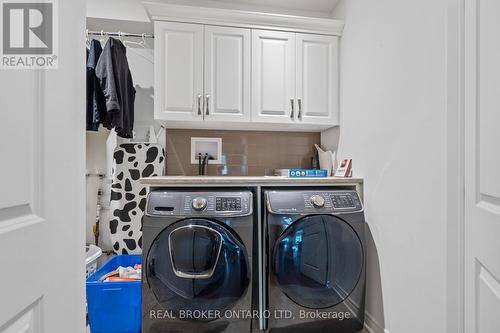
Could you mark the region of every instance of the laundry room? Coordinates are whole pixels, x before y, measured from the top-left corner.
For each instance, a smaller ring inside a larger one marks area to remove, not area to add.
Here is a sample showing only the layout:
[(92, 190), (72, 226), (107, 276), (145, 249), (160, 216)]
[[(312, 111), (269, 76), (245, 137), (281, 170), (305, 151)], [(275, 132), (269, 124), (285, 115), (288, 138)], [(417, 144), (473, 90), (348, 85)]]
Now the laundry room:
[(0, 332), (101, 333), (328, 333), (497, 333), (500, 326), (500, 243), (495, 239), (500, 230), (499, 122), (500, 52), (494, 31), (500, 29), (500, 2), (491, 0), (75, 0), (0, 1), (0, 63), (1, 105), (0, 248), (5, 254), (2, 267), (9, 267), (0, 282)]

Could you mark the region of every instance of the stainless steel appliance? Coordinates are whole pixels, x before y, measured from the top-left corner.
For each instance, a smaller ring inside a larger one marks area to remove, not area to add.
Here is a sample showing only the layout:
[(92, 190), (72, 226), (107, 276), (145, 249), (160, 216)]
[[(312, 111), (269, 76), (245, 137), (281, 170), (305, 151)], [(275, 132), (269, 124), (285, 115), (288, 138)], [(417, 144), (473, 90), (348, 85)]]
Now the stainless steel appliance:
[(356, 192), (347, 190), (303, 189), (264, 190), (265, 206), (265, 225), (267, 229), (266, 259), (267, 265), (265, 270), (266, 282), (267, 308), (269, 312), (267, 326), (268, 332), (325, 332), (338, 333), (357, 332), (363, 328), (365, 299), (365, 222), (361, 200)]
[(209, 191), (157, 189), (149, 194), (146, 213), (143, 219), (143, 285), (142, 289), (143, 305), (143, 333), (164, 332), (250, 332), (252, 328), (252, 305), (254, 220), (253, 209), (253, 192), (245, 190), (219, 190)]

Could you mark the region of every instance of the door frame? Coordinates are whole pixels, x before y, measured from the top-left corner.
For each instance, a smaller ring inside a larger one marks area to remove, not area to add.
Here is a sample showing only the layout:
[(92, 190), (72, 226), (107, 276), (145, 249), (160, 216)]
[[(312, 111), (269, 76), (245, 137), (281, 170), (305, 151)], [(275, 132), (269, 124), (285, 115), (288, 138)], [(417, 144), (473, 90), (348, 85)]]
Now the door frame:
[(447, 51), (446, 60), (447, 82), (447, 129), (446, 157), (447, 163), (446, 184), (447, 239), (446, 296), (446, 333), (464, 333), (465, 327), (465, 204), (465, 110), (464, 102), (465, 88), (464, 80), (465, 68), (465, 0), (448, 0), (447, 7)]

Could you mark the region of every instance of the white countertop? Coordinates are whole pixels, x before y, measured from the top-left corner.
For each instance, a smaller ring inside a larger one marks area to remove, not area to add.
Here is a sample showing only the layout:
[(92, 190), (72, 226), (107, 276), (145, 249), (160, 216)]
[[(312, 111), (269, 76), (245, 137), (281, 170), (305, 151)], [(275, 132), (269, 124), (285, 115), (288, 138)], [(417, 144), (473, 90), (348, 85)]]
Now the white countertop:
[(293, 184), (302, 185), (300, 184), (322, 185), (349, 184), (354, 185), (363, 183), (363, 178), (343, 178), (337, 177), (315, 178), (291, 178), (276, 176), (162, 176), (160, 177), (153, 177), (141, 178), (141, 183), (146, 185), (155, 186), (171, 186), (202, 185), (231, 185), (235, 184), (242, 185), (265, 185), (272, 184), (295, 185)]

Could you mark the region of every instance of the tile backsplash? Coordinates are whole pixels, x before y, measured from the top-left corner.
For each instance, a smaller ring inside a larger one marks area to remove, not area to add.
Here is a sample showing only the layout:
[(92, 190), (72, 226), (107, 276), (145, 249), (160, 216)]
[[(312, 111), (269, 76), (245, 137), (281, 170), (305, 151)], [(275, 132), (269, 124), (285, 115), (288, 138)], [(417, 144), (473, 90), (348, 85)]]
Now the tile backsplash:
[(229, 175), (237, 176), (244, 175), (253, 176), (272, 175), (274, 169), (295, 168), (311, 168), (311, 159), (315, 153), (314, 143), (320, 144), (320, 133), (308, 132), (282, 132), (248, 131), (203, 130), (181, 129), (168, 129), (166, 135), (166, 175), (198, 175), (198, 164), (190, 164), (191, 137), (213, 137), (222, 138), (222, 165), (209, 164), (208, 175)]

